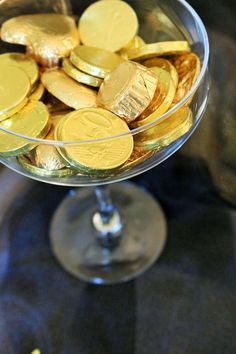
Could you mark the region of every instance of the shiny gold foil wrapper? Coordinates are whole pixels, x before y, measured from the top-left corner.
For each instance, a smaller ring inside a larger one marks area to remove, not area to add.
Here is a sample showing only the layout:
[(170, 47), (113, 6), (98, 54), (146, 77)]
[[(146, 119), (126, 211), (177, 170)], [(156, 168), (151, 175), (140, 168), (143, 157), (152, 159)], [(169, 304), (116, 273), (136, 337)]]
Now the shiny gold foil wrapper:
[(97, 98), (97, 92), (89, 88), (84, 85), (77, 82), (71, 78), (66, 75), (62, 70), (50, 70), (44, 72), (41, 77), (41, 81), (48, 91), (54, 96), (68, 106), (72, 108), (77, 109), (89, 107), (96, 107), (97, 103), (96, 104)]
[(156, 92), (158, 81), (155, 74), (143, 66), (136, 63), (127, 61), (119, 65), (119, 67), (106, 77), (103, 84), (101, 85), (98, 96), (98, 104), (119, 116), (123, 118), (129, 123), (136, 119), (150, 104)]
[[(179, 82), (176, 93), (173, 103), (176, 104), (182, 100), (189, 92), (191, 90), (199, 75), (201, 70), (201, 64), (200, 60), (197, 55), (193, 53), (188, 53), (190, 54), (186, 54), (172, 58), (171, 60), (177, 71), (179, 76)], [(191, 102), (191, 98), (188, 102), (189, 103)]]
[(60, 59), (69, 56), (72, 49), (79, 44), (79, 36), (75, 21), (72, 17), (59, 14), (39, 14), (19, 16), (11, 19), (3, 23), (1, 30), (1, 39), (6, 42), (26, 45), (28, 48), (28, 52), (36, 61), (42, 65), (49, 66), (57, 65)]
[(136, 60), (138, 61), (162, 56), (171, 55), (176, 55), (181, 54), (188, 53), (192, 50), (191, 49), (188, 42), (186, 41), (171, 41), (167, 42), (162, 42), (147, 44), (143, 46), (136, 49), (131, 49), (128, 53), (128, 58), (131, 60)]

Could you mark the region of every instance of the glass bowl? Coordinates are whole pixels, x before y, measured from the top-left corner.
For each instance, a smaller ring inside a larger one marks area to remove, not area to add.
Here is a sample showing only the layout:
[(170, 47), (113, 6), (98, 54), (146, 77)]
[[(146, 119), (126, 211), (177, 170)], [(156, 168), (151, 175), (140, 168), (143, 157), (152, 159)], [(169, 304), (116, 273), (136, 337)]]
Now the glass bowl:
[[(198, 55), (201, 61), (201, 72), (191, 90), (181, 101), (162, 116), (157, 116), (152, 122), (134, 129), (127, 133), (103, 139), (76, 141), (61, 141), (37, 139), (15, 133), (5, 126), (0, 126), (0, 132), (4, 138), (15, 136), (19, 141), (23, 153), (19, 156), (9, 156), (0, 152), (0, 162), (16, 172), (39, 181), (57, 185), (76, 187), (96, 186), (97, 207), (95, 197), (89, 188), (79, 189), (71, 193), (59, 207), (54, 216), (51, 228), (51, 240), (54, 253), (63, 267), (76, 276), (87, 281), (99, 284), (115, 283), (132, 279), (153, 264), (163, 249), (166, 237), (166, 224), (160, 207), (149, 194), (130, 184), (122, 184), (112, 185), (110, 189), (115, 199), (113, 206), (109, 192), (105, 185), (126, 180), (153, 168), (175, 153), (191, 136), (199, 124), (207, 106), (209, 87), (208, 65), (209, 53), (209, 44), (206, 30), (199, 16), (185, 0), (127, 0), (137, 13), (140, 25), (140, 34), (147, 43), (170, 40), (188, 40), (194, 52)], [(133, 136), (136, 155), (123, 165), (112, 170), (95, 171), (65, 167), (61, 173), (46, 172), (38, 168), (33, 168), (29, 157), (25, 157), (25, 151), (32, 151), (39, 146), (49, 146), (59, 152), (65, 159), (68, 149), (85, 149), (92, 152), (96, 151), (100, 152), (109, 148), (110, 141), (122, 144), (129, 134)], [(56, 12), (78, 16), (94, 1), (74, 1), (68, 2), (56, 1), (51, 4), (47, 1), (20, 0), (0, 2), (0, 21), (2, 22), (13, 16), (24, 14), (44, 12)], [(181, 112), (188, 110), (192, 111), (192, 121), (190, 125), (170, 135), (159, 137), (160, 127)], [(1, 42), (1, 53), (8, 50), (15, 51), (14, 47)]]

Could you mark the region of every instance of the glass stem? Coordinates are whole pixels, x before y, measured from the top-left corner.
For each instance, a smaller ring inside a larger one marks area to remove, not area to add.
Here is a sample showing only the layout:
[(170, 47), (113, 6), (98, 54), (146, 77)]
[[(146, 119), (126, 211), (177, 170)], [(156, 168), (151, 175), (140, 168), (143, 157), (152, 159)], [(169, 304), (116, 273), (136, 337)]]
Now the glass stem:
[(109, 188), (106, 186), (99, 186), (95, 188), (96, 199), (97, 197), (98, 209), (94, 214), (92, 219), (93, 225), (96, 231), (98, 241), (101, 246), (108, 249), (112, 250), (118, 245), (121, 238), (121, 234), (123, 230), (124, 225), (123, 221), (119, 212), (114, 205), (113, 205)]

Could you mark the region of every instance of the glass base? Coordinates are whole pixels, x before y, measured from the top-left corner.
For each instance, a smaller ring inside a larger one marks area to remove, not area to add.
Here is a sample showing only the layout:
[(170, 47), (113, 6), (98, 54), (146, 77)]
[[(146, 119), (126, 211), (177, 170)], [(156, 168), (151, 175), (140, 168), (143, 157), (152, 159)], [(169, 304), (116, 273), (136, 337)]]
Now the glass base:
[(92, 219), (97, 210), (96, 207), (97, 204), (95, 194), (92, 188), (83, 188), (71, 193), (61, 204), (56, 211), (53, 218), (51, 226), (51, 242), (53, 252), (57, 259), (64, 269), (78, 278), (94, 284), (114, 284), (124, 282), (132, 279), (136, 277), (152, 266), (160, 255), (164, 247), (166, 239), (166, 222), (162, 209), (153, 197), (148, 193), (142, 190), (130, 183), (122, 183), (109, 186), (114, 205), (120, 213), (124, 221), (124, 226), (119, 244), (113, 249), (102, 248), (97, 238), (96, 232), (93, 226)]

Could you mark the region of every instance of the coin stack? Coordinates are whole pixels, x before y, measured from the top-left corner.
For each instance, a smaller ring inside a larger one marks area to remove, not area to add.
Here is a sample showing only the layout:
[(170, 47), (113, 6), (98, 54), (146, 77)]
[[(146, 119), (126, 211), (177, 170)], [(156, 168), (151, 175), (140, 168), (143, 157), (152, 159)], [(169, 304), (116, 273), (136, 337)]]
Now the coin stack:
[[(193, 53), (187, 41), (175, 41), (151, 43), (147, 44), (138, 34), (139, 26), (137, 15), (131, 6), (121, 0), (99, 0), (88, 7), (81, 16), (77, 26), (74, 18), (56, 14), (25, 15), (13, 18), (3, 23), (0, 34), (3, 41), (26, 46), (26, 53), (7, 53), (0, 55), (0, 142), (0, 155), (5, 158), (16, 157), (23, 168), (33, 174), (48, 177), (65, 177), (82, 174), (100, 177), (114, 175), (129, 169), (151, 157), (157, 151), (169, 145), (186, 133), (191, 127), (193, 119), (190, 105), (192, 97), (173, 114), (166, 115), (165, 119), (157, 120), (183, 99), (190, 92), (200, 73), (201, 63), (197, 55)], [(140, 134), (133, 134), (131, 130), (142, 127)], [(149, 123), (149, 129), (144, 127)]]

